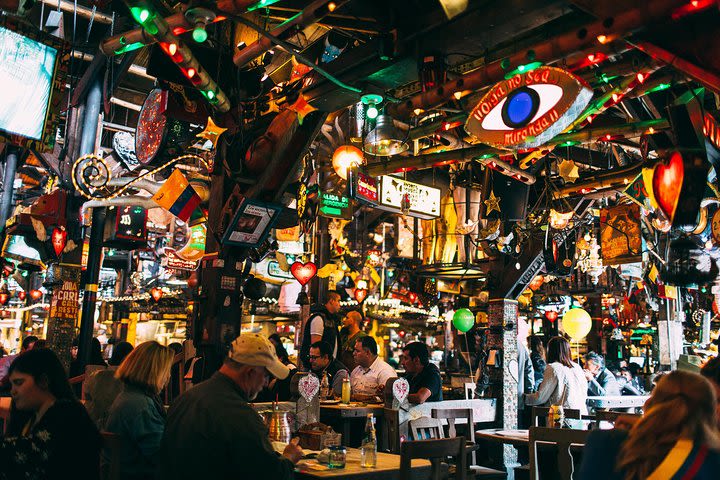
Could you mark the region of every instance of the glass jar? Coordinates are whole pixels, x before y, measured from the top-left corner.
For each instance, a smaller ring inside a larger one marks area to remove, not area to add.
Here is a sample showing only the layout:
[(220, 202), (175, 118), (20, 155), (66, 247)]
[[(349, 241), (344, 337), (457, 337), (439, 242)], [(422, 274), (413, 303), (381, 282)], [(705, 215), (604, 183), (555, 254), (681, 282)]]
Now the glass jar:
[(347, 451), (345, 447), (340, 445), (330, 446), (329, 449), (330, 451), (328, 464), (329, 468), (338, 469), (345, 468), (346, 464), (346, 459)]
[(350, 379), (346, 377), (343, 380), (341, 394), (341, 399), (343, 404), (349, 404), (351, 399), (351, 386)]

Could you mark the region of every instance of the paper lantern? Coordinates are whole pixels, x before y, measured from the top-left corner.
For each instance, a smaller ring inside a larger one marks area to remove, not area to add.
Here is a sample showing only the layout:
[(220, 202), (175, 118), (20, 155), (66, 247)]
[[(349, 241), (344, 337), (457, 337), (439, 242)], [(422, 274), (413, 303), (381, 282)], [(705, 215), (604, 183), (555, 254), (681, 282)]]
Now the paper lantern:
[(0, 293), (0, 304), (5, 305), (9, 299), (9, 295), (10, 294), (2, 292), (4, 293)]
[(464, 333), (470, 330), (473, 326), (475, 321), (475, 317), (469, 309), (465, 308), (461, 308), (454, 313), (452, 321), (457, 330)]
[(23, 301), (26, 299), (26, 292), (24, 291), (19, 291), (17, 295), (20, 300)]
[(554, 323), (557, 320), (558, 316), (558, 312), (553, 310), (548, 310), (545, 312), (545, 316), (549, 321)]
[(55, 227), (51, 235), (51, 241), (54, 251), (58, 258), (63, 251), (67, 243), (67, 232), (64, 227)]
[(293, 276), (297, 279), (301, 286), (305, 286), (317, 273), (317, 266), (312, 262), (308, 262), (304, 263), (297, 261), (292, 264), (291, 268), (291, 272)]
[(368, 290), (364, 289), (356, 288), (354, 292), (354, 296), (356, 301), (361, 305), (366, 298), (368, 294)]
[(583, 309), (579, 308), (574, 308), (565, 313), (562, 324), (564, 330), (574, 341), (578, 341), (585, 337), (590, 331), (592, 327), (592, 320), (589, 313)]
[(37, 300), (41, 298), (43, 295), (43, 293), (39, 290), (31, 290), (30, 293), (30, 295), (33, 300)]
[(363, 152), (359, 148), (349, 145), (343, 145), (336, 149), (332, 158), (332, 166), (335, 171), (343, 180), (347, 180), (347, 172), (352, 166), (356, 166), (364, 164)]
[(153, 300), (157, 302), (162, 298), (163, 294), (163, 292), (161, 288), (157, 287), (151, 289), (150, 293)]

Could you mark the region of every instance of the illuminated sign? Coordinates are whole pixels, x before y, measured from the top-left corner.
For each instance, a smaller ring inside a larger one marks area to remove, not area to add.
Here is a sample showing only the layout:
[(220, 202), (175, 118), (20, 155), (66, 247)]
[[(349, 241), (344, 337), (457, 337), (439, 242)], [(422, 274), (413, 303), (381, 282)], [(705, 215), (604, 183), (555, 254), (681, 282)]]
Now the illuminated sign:
[(268, 275), (272, 277), (284, 279), (292, 279), (294, 278), (291, 272), (286, 272), (281, 269), (279, 263), (275, 260), (269, 260), (267, 267)]
[(539, 67), (495, 84), (473, 109), (465, 125), (465, 130), (480, 142), (500, 148), (532, 148), (542, 145), (569, 127), (580, 115), (591, 100), (593, 92), (584, 81), (569, 72), (553, 67)]
[(720, 129), (717, 122), (713, 116), (706, 112), (704, 116), (704, 121), (703, 130), (705, 135), (714, 147), (720, 149)]
[[(382, 176), (380, 179), (380, 196), (378, 208), (393, 212), (404, 213), (411, 216), (423, 219), (431, 219), (440, 216), (440, 207), (441, 191), (437, 188), (415, 183), (409, 182), (399, 178), (391, 176)], [(407, 204), (403, 210), (403, 202)]]
[(359, 172), (357, 174), (357, 184), (355, 196), (357, 199), (365, 202), (374, 204), (378, 203), (378, 182), (376, 178)]
[(319, 213), (323, 216), (334, 218), (341, 218), (348, 219), (352, 217), (352, 210), (349, 199), (348, 197), (325, 192), (321, 192), (320, 199)]

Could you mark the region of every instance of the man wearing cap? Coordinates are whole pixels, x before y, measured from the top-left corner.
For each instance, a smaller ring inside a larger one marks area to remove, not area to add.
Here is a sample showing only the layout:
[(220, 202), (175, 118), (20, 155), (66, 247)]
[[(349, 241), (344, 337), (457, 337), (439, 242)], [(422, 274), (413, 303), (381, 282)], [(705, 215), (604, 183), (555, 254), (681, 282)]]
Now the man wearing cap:
[(270, 375), (283, 380), (289, 373), (289, 369), (278, 360), (273, 345), (263, 336), (255, 334), (243, 334), (233, 342), (228, 355), (219, 371), (209, 379), (199, 384), (179, 397), (170, 408), (160, 453), (158, 472), (159, 478), (176, 480), (189, 479), (196, 480), (200, 478), (289, 479), (293, 478), (294, 465), (303, 454), (295, 439), (285, 448), (282, 455), (276, 453), (269, 442), (268, 431), (261, 418), (249, 404), (266, 385)]

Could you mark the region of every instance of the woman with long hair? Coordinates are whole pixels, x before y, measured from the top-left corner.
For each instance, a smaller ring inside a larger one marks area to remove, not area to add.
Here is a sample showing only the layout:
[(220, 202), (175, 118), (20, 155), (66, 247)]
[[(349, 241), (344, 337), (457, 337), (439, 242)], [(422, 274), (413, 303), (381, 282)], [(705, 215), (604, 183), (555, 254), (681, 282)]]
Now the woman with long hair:
[(643, 417), (635, 423), (629, 431), (619, 429), (595, 431), (588, 437), (579, 478), (585, 480), (616, 478), (626, 480), (676, 480), (693, 479), (698, 480), (717, 479), (720, 471), (720, 436), (717, 425), (716, 412), (717, 399), (712, 385), (708, 380), (697, 374), (684, 371), (675, 371), (662, 376), (652, 394), (645, 404)]
[(538, 405), (542, 406), (561, 405), (566, 408), (579, 409), (583, 413), (587, 413), (586, 399), (587, 395), (587, 381), (580, 366), (572, 361), (571, 356), (570, 344), (565, 338), (556, 336), (549, 341), (547, 351), (547, 364), (542, 381), (537, 392), (524, 395), (525, 405)]
[(53, 351), (45, 348), (25, 352), (18, 356), (10, 366), (9, 373), (13, 406), (7, 434), (0, 446), (0, 478), (58, 479), (66, 478), (69, 473), (76, 478), (99, 479), (99, 454), (101, 439), (98, 431), (81, 403), (77, 401), (68, 382), (64, 367)]
[[(148, 341), (137, 346), (125, 359), (115, 372), (115, 377), (123, 382), (123, 390), (110, 407), (105, 430), (121, 436), (128, 447), (123, 449), (120, 464), (121, 478), (126, 479), (149, 479), (155, 476), (156, 459), (166, 422), (165, 410), (159, 396), (160, 392), (168, 382), (174, 355), (173, 349), (161, 345), (155, 341)], [(103, 465), (109, 464), (110, 452), (103, 451)]]

